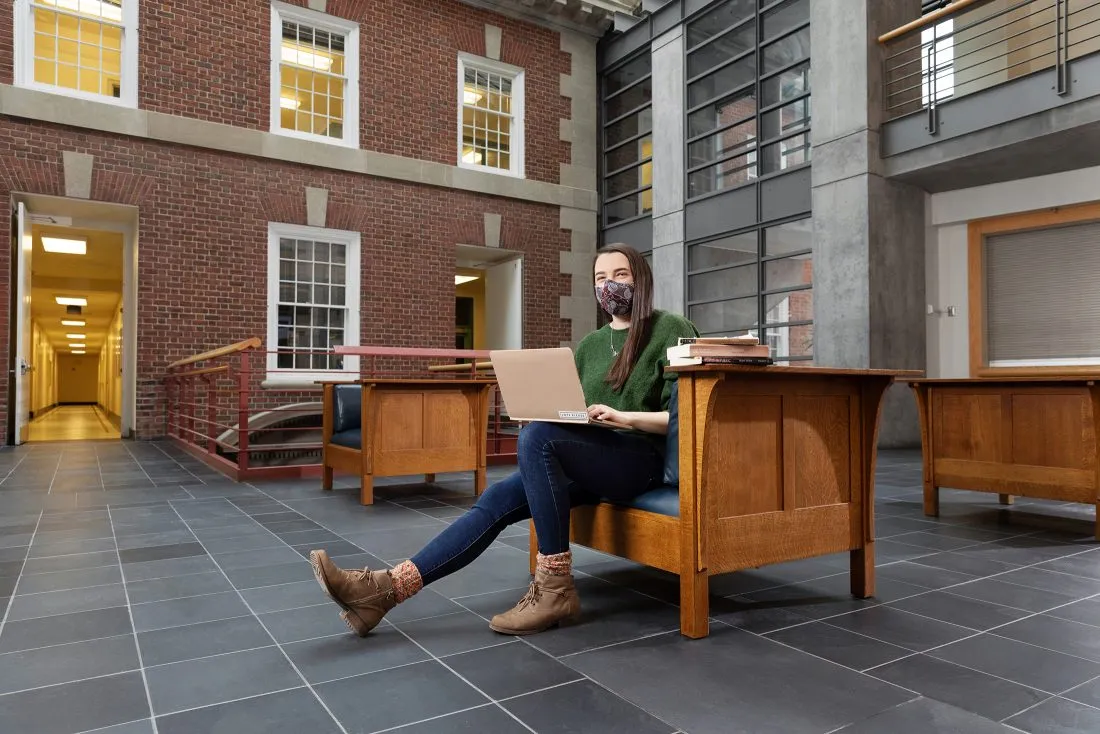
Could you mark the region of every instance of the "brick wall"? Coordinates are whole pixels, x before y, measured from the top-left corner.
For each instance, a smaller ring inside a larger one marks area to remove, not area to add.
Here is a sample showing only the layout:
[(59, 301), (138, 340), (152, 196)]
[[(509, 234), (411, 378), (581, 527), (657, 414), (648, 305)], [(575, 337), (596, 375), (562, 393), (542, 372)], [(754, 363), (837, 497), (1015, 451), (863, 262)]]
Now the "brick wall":
[[(455, 242), (478, 242), (485, 210), (502, 214), (501, 247), (524, 252), (525, 347), (549, 347), (569, 338), (568, 324), (558, 317), (560, 296), (569, 294), (569, 278), (559, 273), (559, 251), (570, 249), (569, 233), (560, 230), (558, 208), (281, 163), (257, 160), (0, 117), (0, 201), (14, 191), (63, 195), (62, 150), (94, 154), (92, 199), (139, 206), (138, 295), (138, 438), (150, 438), (163, 433), (163, 375), (165, 366), (176, 359), (254, 336), (266, 337), (268, 221), (305, 224), (305, 185), (329, 189), (327, 227), (362, 232), (362, 275), (361, 344), (453, 347)], [(5, 364), (8, 357), (9, 302), (0, 297), (0, 351)], [(10, 250), (0, 247), (0, 274), (7, 294)], [(0, 381), (0, 400), (7, 401), (6, 371)]]
[[(328, 14), (360, 22), (360, 146), (365, 149), (449, 164), (457, 163), (458, 52), (484, 55), (484, 24), (502, 27), (502, 61), (525, 69), (526, 145), (526, 177), (558, 183), (560, 163), (569, 161), (569, 144), (559, 141), (559, 119), (570, 117), (569, 100), (560, 96), (559, 76), (570, 72), (570, 56), (560, 51), (558, 33), (449, 0), (328, 0)], [(269, 2), (253, 0), (200, 0), (188, 3), (139, 2), (139, 108), (252, 129), (270, 129), (271, 21)], [(13, 3), (0, 3), (0, 83), (13, 83)], [(289, 4), (306, 5), (305, 0), (294, 0)]]

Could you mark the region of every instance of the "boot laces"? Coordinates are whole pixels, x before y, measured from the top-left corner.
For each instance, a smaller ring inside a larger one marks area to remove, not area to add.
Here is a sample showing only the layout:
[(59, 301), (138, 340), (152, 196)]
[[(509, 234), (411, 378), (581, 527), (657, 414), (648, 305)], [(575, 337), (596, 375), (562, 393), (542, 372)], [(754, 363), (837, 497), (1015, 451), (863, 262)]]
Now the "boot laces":
[(537, 582), (533, 581), (530, 585), (528, 591), (520, 601), (516, 609), (522, 609), (530, 605), (537, 604), (541, 597), (541, 589)]

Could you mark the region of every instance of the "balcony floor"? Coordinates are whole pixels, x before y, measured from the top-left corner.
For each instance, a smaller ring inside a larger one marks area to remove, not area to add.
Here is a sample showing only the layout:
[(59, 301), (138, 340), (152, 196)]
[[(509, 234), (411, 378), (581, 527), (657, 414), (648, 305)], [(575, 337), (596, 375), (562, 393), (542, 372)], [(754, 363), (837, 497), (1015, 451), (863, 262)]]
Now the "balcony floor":
[(304, 553), (322, 545), (345, 567), (403, 560), (473, 501), (467, 477), (442, 477), (438, 485), (379, 483), (376, 506), (361, 508), (350, 482), (328, 495), (312, 480), (235, 484), (162, 443), (46, 444), (0, 452), (0, 648), (0, 730), (6, 734), (128, 734), (426, 732), (764, 733), (1100, 732), (1100, 548), (1091, 540), (1093, 508), (1024, 500), (1002, 508), (991, 495), (943, 491), (943, 520), (931, 521), (921, 515), (919, 454), (909, 451), (880, 453), (877, 506), (879, 598), (859, 603), (847, 596), (846, 556), (816, 559), (722, 577), (712, 582), (712, 634), (694, 642), (679, 637), (676, 578), (581, 548), (576, 549), (577, 575), (585, 616), (580, 625), (516, 640), (489, 632), (485, 619), (517, 601), (527, 586), (525, 526), (512, 527), (476, 563), (398, 607), (367, 640), (351, 636), (313, 580)]

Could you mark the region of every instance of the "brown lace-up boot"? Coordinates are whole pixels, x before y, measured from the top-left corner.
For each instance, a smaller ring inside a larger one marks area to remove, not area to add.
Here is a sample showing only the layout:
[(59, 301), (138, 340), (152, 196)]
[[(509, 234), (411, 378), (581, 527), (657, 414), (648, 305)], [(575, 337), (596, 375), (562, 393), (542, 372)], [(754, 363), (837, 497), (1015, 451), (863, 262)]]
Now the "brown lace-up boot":
[(499, 633), (513, 635), (526, 635), (538, 633), (555, 626), (576, 623), (580, 617), (580, 603), (572, 575), (552, 575), (538, 568), (527, 592), (517, 605), (507, 612), (494, 616), (490, 623), (490, 628)]
[(356, 571), (345, 571), (335, 565), (324, 550), (315, 550), (310, 553), (310, 562), (317, 580), (326, 594), (344, 610), (340, 616), (351, 629), (361, 637), (365, 637), (397, 603), (389, 570), (372, 571), (366, 568)]

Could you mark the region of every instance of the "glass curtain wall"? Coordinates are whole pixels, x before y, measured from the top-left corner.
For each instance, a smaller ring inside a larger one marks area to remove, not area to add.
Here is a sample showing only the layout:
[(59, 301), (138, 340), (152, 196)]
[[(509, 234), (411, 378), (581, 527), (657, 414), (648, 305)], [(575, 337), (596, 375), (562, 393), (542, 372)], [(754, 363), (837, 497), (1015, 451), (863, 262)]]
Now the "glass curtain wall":
[(651, 56), (647, 48), (603, 74), (601, 82), (602, 105), (601, 110), (602, 134), (602, 214), (604, 227), (649, 215), (652, 210), (652, 97)]
[[(806, 166), (810, 161), (810, 57), (809, 0), (727, 0), (713, 5), (685, 24), (686, 197), (689, 203), (748, 186), (757, 186), (757, 213), (761, 197), (776, 194), (764, 188), (765, 182)], [(741, 224), (730, 232), (687, 243), (687, 314), (705, 335), (755, 334), (771, 345), (773, 358), (782, 363), (813, 360), (812, 229), (809, 212), (775, 221), (758, 221), (749, 228)]]

